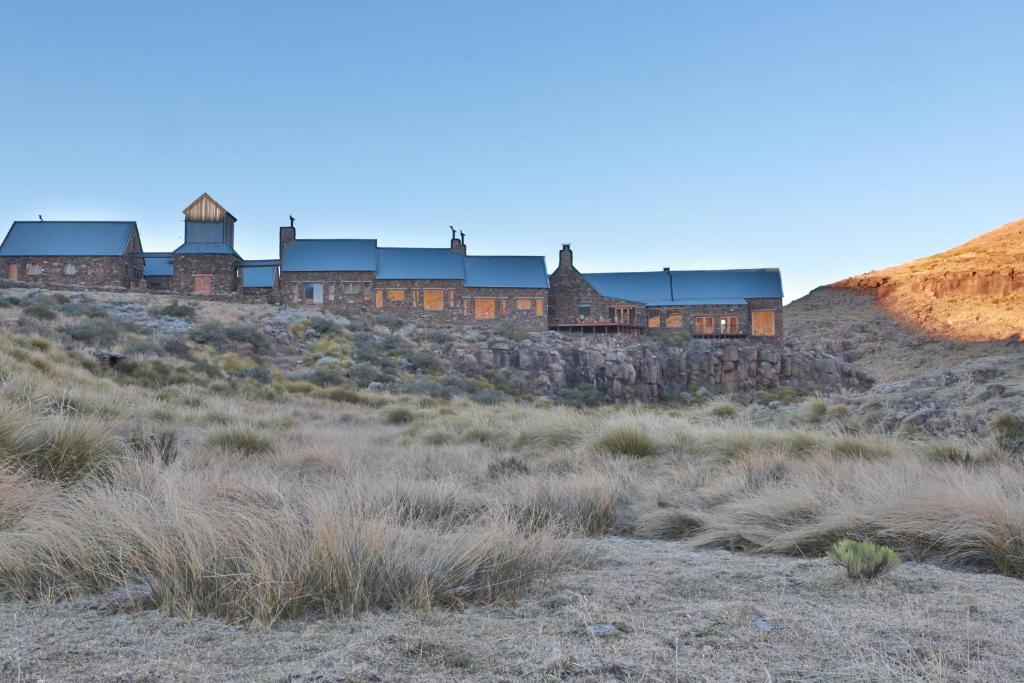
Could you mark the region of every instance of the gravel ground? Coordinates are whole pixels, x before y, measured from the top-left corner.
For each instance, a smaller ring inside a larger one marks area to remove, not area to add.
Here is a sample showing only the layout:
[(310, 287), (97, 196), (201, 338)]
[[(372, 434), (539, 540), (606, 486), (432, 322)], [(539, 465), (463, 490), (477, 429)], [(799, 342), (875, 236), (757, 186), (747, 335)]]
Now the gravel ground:
[(1024, 621), (1024, 582), (998, 576), (969, 574), (911, 562), (871, 585), (851, 582), (830, 561), (691, 551), (682, 544), (612, 538), (585, 542), (600, 559), (593, 569), (559, 574), (542, 582), (518, 604), (422, 614), (383, 614), (333, 621), (284, 622), (269, 630), (231, 626), (213, 619), (185, 619), (154, 611), (112, 615), (81, 607), (11, 603), (0, 604), (0, 679), (14, 681), (290, 681), (581, 680), (729, 680), (772, 681), (801, 680), (1024, 680), (1024, 647), (1019, 634)]

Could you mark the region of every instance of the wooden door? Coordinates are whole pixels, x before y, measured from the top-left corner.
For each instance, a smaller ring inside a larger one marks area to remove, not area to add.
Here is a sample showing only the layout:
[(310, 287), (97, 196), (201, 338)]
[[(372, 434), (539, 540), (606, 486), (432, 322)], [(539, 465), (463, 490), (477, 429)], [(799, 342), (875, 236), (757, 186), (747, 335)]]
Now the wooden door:
[(18, 265), (13, 263), (8, 265), (7, 272), (7, 279), (15, 281), (19, 280), (18, 279)]
[(212, 275), (194, 275), (193, 280), (193, 292), (199, 294), (210, 294), (212, 290)]
[(440, 289), (423, 289), (423, 309), (429, 311), (441, 311), (444, 307), (444, 290)]
[(475, 299), (475, 316), (477, 320), (495, 319), (495, 300), (493, 299), (477, 298), (479, 299)]
[(775, 336), (775, 316), (774, 311), (768, 310), (766, 311), (752, 311), (751, 315), (752, 319), (752, 333), (756, 336)]

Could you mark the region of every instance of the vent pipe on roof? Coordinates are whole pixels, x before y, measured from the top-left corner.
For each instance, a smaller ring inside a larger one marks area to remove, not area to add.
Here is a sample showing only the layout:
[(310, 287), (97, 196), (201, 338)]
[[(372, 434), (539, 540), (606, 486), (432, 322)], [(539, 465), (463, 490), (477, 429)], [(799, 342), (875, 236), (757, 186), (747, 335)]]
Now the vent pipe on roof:
[(44, 220), (41, 214), (38, 216), (40, 222), (43, 222)]
[(674, 301), (674, 287), (670, 267), (664, 267), (663, 270), (668, 278), (668, 282), (670, 291), (670, 301)]

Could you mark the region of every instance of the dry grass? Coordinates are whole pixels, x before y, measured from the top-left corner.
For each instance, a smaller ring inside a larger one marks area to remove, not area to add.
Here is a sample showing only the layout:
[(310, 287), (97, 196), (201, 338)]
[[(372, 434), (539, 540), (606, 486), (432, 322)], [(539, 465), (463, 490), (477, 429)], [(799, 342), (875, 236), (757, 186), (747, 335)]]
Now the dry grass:
[(213, 614), (238, 622), (272, 623), (282, 618), (349, 615), (369, 610), (424, 610), (482, 602), (512, 602), (537, 579), (581, 563), (577, 538), (613, 534), (686, 541), (696, 547), (820, 556), (841, 537), (885, 543), (906, 557), (1024, 576), (1024, 471), (989, 444), (852, 436), (829, 427), (784, 429), (755, 426), (739, 415), (724, 419), (714, 411), (594, 410), (421, 401), (397, 396), (344, 404), (306, 394), (267, 402), (184, 385), (160, 391), (114, 383), (57, 348), (26, 350), (0, 334), (0, 589), (26, 597), (61, 597), (142, 581), (150, 585), (161, 608), (186, 615)]

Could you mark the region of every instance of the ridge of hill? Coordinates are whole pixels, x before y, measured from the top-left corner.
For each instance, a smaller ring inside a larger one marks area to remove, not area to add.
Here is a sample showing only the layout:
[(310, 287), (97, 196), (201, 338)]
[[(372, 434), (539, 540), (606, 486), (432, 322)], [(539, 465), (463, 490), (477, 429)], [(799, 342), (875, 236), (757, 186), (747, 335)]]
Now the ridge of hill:
[(968, 341), (991, 341), (1024, 337), (1024, 219), (1019, 219), (992, 230), (949, 250), (892, 267), (873, 271), (836, 282), (831, 287), (874, 293), (880, 307), (897, 321), (915, 330), (944, 338)]

